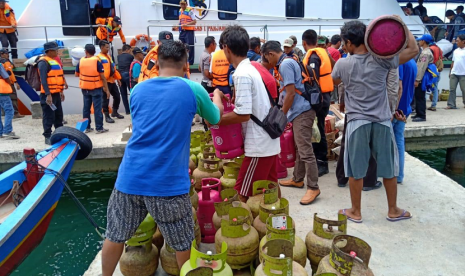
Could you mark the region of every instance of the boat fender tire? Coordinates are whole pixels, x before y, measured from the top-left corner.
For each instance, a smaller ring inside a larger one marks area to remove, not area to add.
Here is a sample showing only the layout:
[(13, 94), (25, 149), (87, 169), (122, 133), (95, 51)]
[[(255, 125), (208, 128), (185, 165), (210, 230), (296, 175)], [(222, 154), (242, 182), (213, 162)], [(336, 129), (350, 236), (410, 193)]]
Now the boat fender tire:
[(58, 128), (53, 132), (50, 140), (52, 144), (54, 144), (60, 141), (65, 138), (75, 141), (79, 146), (79, 150), (76, 157), (76, 160), (82, 160), (86, 158), (92, 151), (93, 145), (91, 139), (84, 133), (75, 128), (64, 126)]

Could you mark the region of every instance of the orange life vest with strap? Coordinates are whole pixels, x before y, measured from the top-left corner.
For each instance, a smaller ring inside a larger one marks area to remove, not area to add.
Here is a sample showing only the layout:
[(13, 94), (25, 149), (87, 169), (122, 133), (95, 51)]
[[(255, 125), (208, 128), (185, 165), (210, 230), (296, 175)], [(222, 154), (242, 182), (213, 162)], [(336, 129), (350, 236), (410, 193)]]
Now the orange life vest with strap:
[(97, 64), (99, 60), (96, 56), (90, 58), (82, 57), (79, 64), (79, 75), (80, 81), (79, 85), (81, 89), (88, 90), (94, 90), (103, 87), (103, 82), (97, 69)]
[(4, 59), (0, 59), (0, 63), (2, 63), (5, 69), (9, 72), (10, 72), (10, 78), (9, 78), (12, 84), (16, 83), (17, 82), (13, 69), (14, 69), (14, 65), (12, 64), (10, 60)]
[(121, 79), (121, 75), (119, 73), (116, 69), (116, 67), (112, 60), (110, 56), (106, 54), (100, 53), (97, 57), (101, 62), (104, 68), (104, 73), (106, 80), (110, 83), (115, 83), (115, 79), (119, 80)]
[(225, 55), (224, 50), (221, 50), (214, 53), (211, 59), (212, 68), (212, 72), (213, 78), (212, 83), (214, 87), (219, 86), (227, 86), (229, 85), (228, 78), (228, 72), (230, 64)]
[[(11, 94), (13, 91), (11, 86), (5, 79), (0, 76), (0, 94)], [(4, 66), (2, 65), (0, 64), (0, 66)]]
[[(4, 10), (0, 9), (0, 26), (6, 26), (17, 25), (17, 21), (16, 21), (14, 12), (9, 5), (10, 4), (5, 3), (5, 7)], [(0, 29), (0, 33), (14, 33), (16, 30), (13, 28), (9, 28), (3, 29), (4, 28)]]
[(303, 61), (303, 66), (308, 66), (309, 60), (311, 56), (314, 52), (317, 54), (321, 61), (320, 72), (320, 76), (318, 80), (322, 93), (328, 93), (334, 91), (334, 85), (333, 80), (331, 75), (332, 71), (331, 62), (328, 53), (324, 48), (319, 48), (309, 49)]
[[(114, 19), (111, 17), (105, 19), (105, 24), (102, 24), (104, 26), (99, 27), (97, 30), (96, 36), (101, 40), (107, 40), (110, 42), (112, 42), (114, 38), (119, 32), (121, 30), (121, 26), (113, 27), (112, 23)], [(96, 24), (101, 24), (101, 19), (97, 19)], [(122, 41), (125, 42), (125, 38), (121, 37)]]
[[(186, 8), (183, 12), (181, 8), (179, 11), (179, 21), (180, 25), (184, 25), (192, 22), (193, 21), (191, 17), (190, 13), (193, 12), (191, 7), (186, 7)], [(181, 26), (182, 30), (188, 30), (192, 31), (195, 30), (195, 26), (194, 25), (191, 25), (187, 26)]]
[[(43, 56), (45, 57), (40, 58), (40, 61), (45, 61), (49, 63), (50, 69), (47, 75), (47, 83), (51, 94), (52, 93), (59, 93), (63, 92), (64, 88), (64, 74), (63, 70), (61, 66), (56, 60), (51, 58), (47, 56)], [(45, 93), (45, 91), (42, 84), (41, 86), (41, 93)]]
[(145, 80), (150, 79), (159, 75), (158, 68), (157, 70), (156, 65), (158, 61), (158, 49), (159, 45), (157, 45), (150, 51), (144, 59), (141, 65), (141, 72), (139, 78), (138, 83), (140, 83)]

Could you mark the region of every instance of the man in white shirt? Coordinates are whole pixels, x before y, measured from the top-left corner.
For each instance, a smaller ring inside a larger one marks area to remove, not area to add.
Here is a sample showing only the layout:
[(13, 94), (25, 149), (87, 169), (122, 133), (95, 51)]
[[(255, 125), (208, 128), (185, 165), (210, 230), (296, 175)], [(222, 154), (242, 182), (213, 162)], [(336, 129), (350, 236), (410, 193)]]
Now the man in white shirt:
[[(453, 58), (450, 72), (449, 76), (450, 80), (450, 92), (448, 101), (446, 109), (457, 109), (456, 104), (456, 90), (459, 83), (460, 83), (460, 88), (462, 92), (462, 95), (465, 95), (465, 35), (458, 35), (456, 42), (458, 47), (453, 53)], [(463, 101), (465, 108), (465, 97), (462, 97)]]
[(260, 74), (250, 62), (247, 57), (247, 53), (249, 48), (249, 37), (247, 31), (243, 28), (239, 26), (228, 26), (221, 35), (220, 41), (222, 41), (224, 51), (229, 63), (233, 65), (235, 69), (233, 77), (235, 88), (235, 107), (234, 111), (223, 115), (219, 125), (226, 125), (242, 123), (242, 129), (244, 137), (245, 158), (242, 164), (237, 180), (235, 188), (238, 191), (240, 200), (244, 202), (252, 195), (253, 189), (253, 182), (260, 180), (269, 180), (277, 183), (277, 172), (276, 168), (277, 156), (280, 152), (280, 140), (271, 138), (264, 129), (251, 120), (251, 114), (263, 121), (268, 114), (271, 104), (264, 84)]

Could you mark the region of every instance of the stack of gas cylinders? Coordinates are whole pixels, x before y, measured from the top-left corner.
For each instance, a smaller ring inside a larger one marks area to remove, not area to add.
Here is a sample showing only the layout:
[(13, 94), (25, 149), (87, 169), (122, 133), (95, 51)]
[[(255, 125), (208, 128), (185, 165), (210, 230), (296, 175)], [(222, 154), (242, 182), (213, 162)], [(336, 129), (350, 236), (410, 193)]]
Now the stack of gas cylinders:
[[(347, 235), (347, 217), (341, 214), (334, 220), (324, 219), (315, 213), (313, 219), (313, 230), (309, 232), (304, 240), (296, 235), (299, 225), (292, 218), (288, 200), (280, 196), (279, 186), (276, 182), (261, 180), (253, 183), (253, 194), (246, 203), (239, 201), (237, 192), (234, 188), (243, 158), (243, 146), (237, 139), (242, 140), (241, 128), (225, 128), (221, 127), (211, 127), (211, 132), (197, 131), (191, 133), (191, 155), (189, 169), (191, 180), (190, 196), (195, 226), (195, 238), (192, 244), (191, 259), (179, 268), (176, 259), (176, 252), (163, 241), (163, 236), (149, 215), (134, 237), (128, 242), (120, 263), (122, 272), (126, 276), (153, 275), (153, 271), (157, 268), (159, 259), (163, 270), (170, 275), (216, 275), (220, 276), (245, 275), (269, 276), (282, 275), (347, 275), (358, 276), (373, 275), (368, 267), (371, 251), (370, 246), (362, 240)], [(291, 123), (281, 137), (281, 151), (278, 162), (287, 176), (287, 168), (293, 167), (295, 162), (295, 150)], [(307, 273), (305, 266), (311, 267), (312, 273)], [(224, 109), (226, 113), (232, 110), (230, 106)]]

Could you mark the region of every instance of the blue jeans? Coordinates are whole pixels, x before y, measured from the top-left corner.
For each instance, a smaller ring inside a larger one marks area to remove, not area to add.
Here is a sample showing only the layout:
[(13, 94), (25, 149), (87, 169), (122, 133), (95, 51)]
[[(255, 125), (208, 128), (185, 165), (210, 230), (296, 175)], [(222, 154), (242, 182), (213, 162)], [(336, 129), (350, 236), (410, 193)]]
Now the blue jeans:
[(438, 100), (439, 90), (438, 86), (440, 79), (441, 73), (439, 72), (438, 78), (436, 83), (434, 83), (434, 88), (432, 94), (433, 92), (433, 98), (432, 102), (431, 107), (436, 107)]
[(96, 130), (103, 130), (103, 123), (102, 102), (103, 92), (102, 88), (92, 90), (82, 90), (83, 98), (83, 118), (89, 119), (88, 128), (91, 128), (91, 109), (92, 103), (94, 108), (94, 116), (95, 120)]
[(405, 122), (396, 120), (397, 119), (393, 119), (392, 124), (396, 142), (399, 154), (399, 175), (397, 178), (397, 182), (402, 184), (404, 176), (405, 150), (405, 143), (404, 134), (405, 126)]
[(3, 126), (2, 121), (0, 116), (0, 137), (3, 134), (7, 134), (13, 131), (12, 124), (12, 120), (14, 115), (14, 111), (12, 102), (9, 94), (0, 94), (0, 114), (1, 116), (1, 109), (3, 109), (5, 114), (5, 123)]

